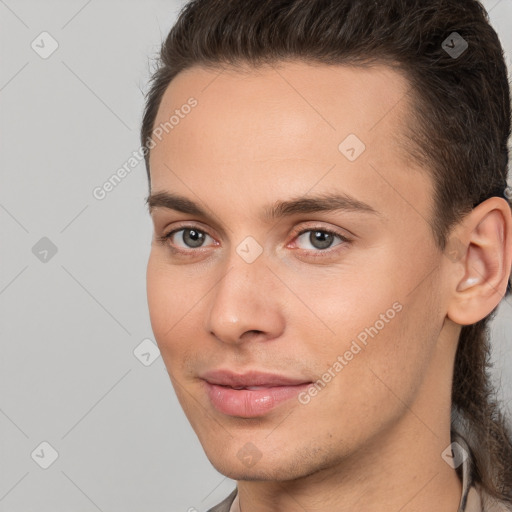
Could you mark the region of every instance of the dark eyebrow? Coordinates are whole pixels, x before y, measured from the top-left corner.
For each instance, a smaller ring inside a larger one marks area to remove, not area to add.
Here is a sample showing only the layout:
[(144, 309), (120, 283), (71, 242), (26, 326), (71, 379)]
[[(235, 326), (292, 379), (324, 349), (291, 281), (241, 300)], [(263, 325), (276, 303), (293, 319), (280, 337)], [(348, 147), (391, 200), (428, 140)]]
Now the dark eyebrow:
[(279, 218), (301, 213), (307, 213), (341, 211), (347, 211), (368, 213), (380, 215), (373, 207), (346, 194), (332, 193), (327, 193), (322, 195), (308, 197), (304, 196), (284, 201), (277, 201), (272, 205), (264, 210), (264, 219), (269, 221)]
[(175, 210), (184, 213), (206, 217), (208, 216), (204, 210), (198, 205), (192, 201), (182, 196), (176, 194), (165, 192), (157, 192), (157, 193), (149, 195), (146, 200), (149, 210), (150, 215), (155, 208), (163, 208)]
[[(331, 193), (328, 193), (317, 196), (312, 196), (308, 197), (304, 196), (283, 201), (277, 201), (273, 204), (268, 206), (264, 209), (262, 218), (266, 221), (271, 221), (280, 218), (302, 213), (308, 213), (338, 211), (338, 210), (345, 211), (368, 213), (376, 215), (381, 215), (373, 207), (347, 194)], [(208, 219), (209, 216), (204, 209), (194, 202), (182, 196), (176, 194), (165, 192), (157, 192), (149, 196), (146, 200), (151, 215), (153, 209), (160, 207), (175, 210), (183, 213), (200, 216)]]

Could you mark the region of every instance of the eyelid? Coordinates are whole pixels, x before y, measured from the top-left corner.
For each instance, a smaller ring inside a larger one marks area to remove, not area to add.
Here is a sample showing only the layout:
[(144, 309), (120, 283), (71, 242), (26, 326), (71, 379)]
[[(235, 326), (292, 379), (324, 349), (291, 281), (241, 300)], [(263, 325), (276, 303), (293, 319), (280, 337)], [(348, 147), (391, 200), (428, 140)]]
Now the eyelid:
[[(354, 241), (360, 237), (345, 227), (341, 227), (326, 221), (320, 220), (313, 220), (309, 221), (300, 222), (300, 229), (309, 230), (324, 230), (332, 232), (345, 239), (349, 241)], [(328, 224), (325, 226), (322, 224)]]
[(304, 223), (301, 223), (300, 227), (292, 229), (292, 234), (295, 238), (307, 232), (312, 231), (320, 231), (330, 233), (339, 237), (344, 240), (349, 241), (352, 239), (350, 238), (356, 236), (351, 234), (348, 230), (339, 228), (322, 226), (318, 223), (321, 221), (310, 221), (311, 225), (304, 226)]

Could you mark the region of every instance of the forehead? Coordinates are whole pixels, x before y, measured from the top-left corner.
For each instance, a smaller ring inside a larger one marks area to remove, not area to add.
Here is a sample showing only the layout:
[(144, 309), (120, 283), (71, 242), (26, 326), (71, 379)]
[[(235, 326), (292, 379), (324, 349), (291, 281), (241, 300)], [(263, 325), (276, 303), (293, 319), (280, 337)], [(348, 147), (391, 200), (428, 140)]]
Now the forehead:
[[(292, 61), (254, 68), (246, 65), (237, 69), (230, 67), (209, 69), (197, 66), (179, 73), (167, 88), (160, 105), (154, 127), (166, 126), (150, 155), (152, 190), (183, 188), (176, 177), (185, 175), (196, 184), (204, 183), (205, 194), (213, 182), (220, 192), (220, 182), (238, 180), (240, 185), (271, 188), (270, 183), (283, 190), (299, 176), (306, 177), (312, 183), (333, 166), (337, 166), (348, 184), (357, 181), (360, 189), (376, 187), (376, 172), (385, 173), (386, 169), (407, 169), (413, 166), (399, 143), (406, 128), (410, 112), (410, 85), (403, 75), (383, 64), (369, 67), (316, 64)], [(355, 161), (348, 158), (352, 149), (361, 154)], [(184, 109), (191, 97), (196, 101), (196, 107)], [(175, 119), (170, 127), (169, 119), (174, 115)], [(372, 161), (376, 171), (369, 167)]]
[[(208, 69), (197, 66), (179, 73), (169, 85), (160, 104), (154, 126), (168, 126), (173, 113), (181, 114), (178, 126), (176, 116), (172, 125), (162, 137), (173, 146), (178, 146), (186, 139), (188, 149), (202, 149), (197, 155), (208, 153), (209, 158), (238, 159), (244, 154), (247, 159), (288, 157), (299, 152), (306, 156), (309, 148), (317, 150), (321, 142), (328, 154), (336, 154), (339, 143), (349, 134), (355, 134), (368, 146), (389, 142), (399, 138), (407, 121), (409, 84), (403, 76), (387, 66), (379, 65), (367, 68), (351, 66), (315, 64), (291, 61), (254, 68), (244, 64), (237, 69), (232, 67)], [(197, 105), (188, 115), (180, 112), (191, 96), (197, 100)]]

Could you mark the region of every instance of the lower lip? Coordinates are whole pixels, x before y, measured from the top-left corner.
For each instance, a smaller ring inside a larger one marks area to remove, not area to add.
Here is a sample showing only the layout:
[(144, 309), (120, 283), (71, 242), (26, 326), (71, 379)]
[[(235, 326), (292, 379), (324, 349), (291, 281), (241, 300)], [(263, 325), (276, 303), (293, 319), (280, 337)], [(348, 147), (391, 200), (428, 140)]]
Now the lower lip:
[(211, 402), (216, 409), (222, 413), (227, 415), (248, 418), (257, 417), (263, 415), (282, 403), (295, 397), (302, 391), (306, 390), (312, 383), (307, 383), (298, 385), (280, 386), (251, 390), (244, 389), (239, 390), (228, 387), (212, 384), (205, 381), (208, 395)]

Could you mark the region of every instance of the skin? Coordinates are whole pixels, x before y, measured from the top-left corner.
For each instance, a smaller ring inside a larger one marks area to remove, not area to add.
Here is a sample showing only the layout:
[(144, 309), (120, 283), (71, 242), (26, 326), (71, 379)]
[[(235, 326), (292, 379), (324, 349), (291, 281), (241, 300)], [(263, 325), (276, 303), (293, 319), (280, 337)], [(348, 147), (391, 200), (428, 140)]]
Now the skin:
[[(433, 187), (428, 170), (415, 167), (398, 143), (411, 110), (406, 79), (384, 65), (365, 69), (287, 61), (259, 68), (219, 69), (191, 68), (179, 74), (169, 85), (158, 111), (155, 126), (164, 122), (193, 95), (199, 104), (152, 149), (150, 157), (151, 193), (174, 192), (200, 204), (210, 215), (206, 218), (161, 207), (152, 208), (154, 235), (147, 271), (147, 291), (152, 328), (179, 401), (214, 468), (238, 482), (239, 494), (231, 509), (247, 512), (282, 511), (432, 511), (457, 511), (462, 489), (457, 474), (440, 456), (450, 443), (450, 398), (453, 363), (461, 325), (473, 323), (490, 313), (504, 294), (511, 265), (511, 211), (504, 199), (492, 198), (473, 210), (451, 233), (461, 250), (458, 258), (448, 257), (437, 248), (430, 225)], [(398, 301), (403, 309), (306, 405), (293, 398), (258, 418), (232, 417), (221, 413), (212, 406), (199, 376), (206, 370), (225, 367), (239, 373), (252, 369), (316, 381), (349, 349), (352, 341)], [(277, 201), (332, 192), (345, 193), (371, 206), (378, 214), (355, 211), (315, 212), (266, 221), (262, 217), (263, 208)], [(187, 246), (183, 230), (164, 242), (157, 239), (187, 223), (209, 235), (200, 249)], [(330, 248), (322, 250), (311, 244), (307, 230), (336, 230), (350, 241), (334, 238)], [(349, 161), (337, 147), (350, 134), (356, 134), (367, 148), (354, 162)], [(254, 262), (248, 264), (237, 252), (237, 246), (250, 235), (264, 250)], [(248, 468), (236, 454), (250, 443), (262, 458)]]

